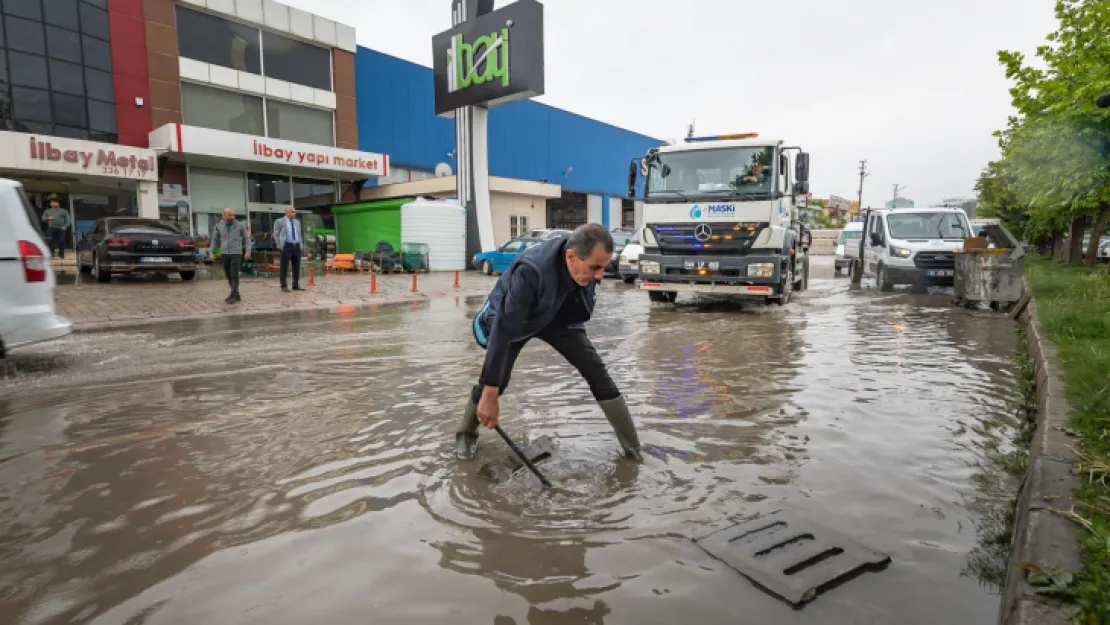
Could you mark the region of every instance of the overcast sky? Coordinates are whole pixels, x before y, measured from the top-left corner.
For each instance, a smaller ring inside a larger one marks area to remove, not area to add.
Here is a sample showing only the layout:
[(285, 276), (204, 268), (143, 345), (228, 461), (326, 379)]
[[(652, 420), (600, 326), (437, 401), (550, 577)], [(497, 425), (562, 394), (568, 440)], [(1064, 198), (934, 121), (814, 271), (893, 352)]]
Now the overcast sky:
[[(833, 194), (856, 199), (859, 159), (867, 159), (870, 175), (864, 183), (864, 204), (878, 206), (892, 197), (892, 184), (906, 185), (902, 195), (922, 206), (953, 196), (971, 196), (978, 171), (999, 152), (991, 132), (1004, 126), (1009, 110), (1008, 83), (995, 55), (1000, 48), (1032, 53), (1055, 27), (1052, 0), (774, 0), (546, 0), (545, 5), (546, 94), (539, 101), (658, 138), (681, 138), (692, 120), (699, 135), (755, 131), (806, 148), (811, 154), (811, 189), (817, 198)], [(450, 27), (450, 0), (284, 0), (289, 4), (355, 26), (359, 45), (431, 67), (431, 36)]]

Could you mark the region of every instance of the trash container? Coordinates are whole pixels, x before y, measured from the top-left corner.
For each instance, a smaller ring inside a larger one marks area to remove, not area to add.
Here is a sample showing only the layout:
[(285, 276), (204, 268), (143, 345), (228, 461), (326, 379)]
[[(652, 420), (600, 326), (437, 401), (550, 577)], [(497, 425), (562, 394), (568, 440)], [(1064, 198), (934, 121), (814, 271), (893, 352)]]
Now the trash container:
[(989, 224), (984, 227), (986, 237), (966, 238), (964, 248), (956, 251), (954, 290), (955, 304), (972, 307), (985, 302), (996, 311), (1009, 310), (1023, 295), (1023, 260), (1025, 249), (1002, 224)]
[(430, 267), (429, 258), (430, 250), (429, 245), (422, 243), (406, 242), (402, 242), (401, 247), (401, 261), (403, 269), (408, 272), (430, 272)]

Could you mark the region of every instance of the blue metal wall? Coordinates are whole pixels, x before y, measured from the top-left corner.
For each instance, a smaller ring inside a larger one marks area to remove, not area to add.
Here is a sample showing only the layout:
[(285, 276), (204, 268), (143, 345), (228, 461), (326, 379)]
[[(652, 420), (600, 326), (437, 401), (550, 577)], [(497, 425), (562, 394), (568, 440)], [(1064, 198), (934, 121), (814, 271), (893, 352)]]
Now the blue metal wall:
[[(491, 175), (560, 184), (567, 190), (623, 197), (627, 195), (628, 166), (631, 159), (643, 156), (649, 147), (660, 145), (662, 141), (536, 102), (522, 101), (493, 108), (490, 113), (489, 148)], [(356, 57), (356, 87), (360, 150), (389, 154), (391, 166), (431, 171), (438, 162), (456, 163), (447, 156), (454, 148), (454, 121), (435, 116), (432, 70), (367, 48), (359, 47)]]

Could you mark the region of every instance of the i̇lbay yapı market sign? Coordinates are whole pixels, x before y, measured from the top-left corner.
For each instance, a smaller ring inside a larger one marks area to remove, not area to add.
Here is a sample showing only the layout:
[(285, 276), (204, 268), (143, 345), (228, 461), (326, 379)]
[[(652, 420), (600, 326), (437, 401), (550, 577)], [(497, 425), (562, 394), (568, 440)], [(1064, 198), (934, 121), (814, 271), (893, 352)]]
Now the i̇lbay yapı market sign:
[(495, 106), (544, 94), (543, 5), (534, 0), (519, 0), (514, 3), (443, 32), (433, 37), (433, 73), (436, 115), (453, 118), (456, 109), (473, 105)]

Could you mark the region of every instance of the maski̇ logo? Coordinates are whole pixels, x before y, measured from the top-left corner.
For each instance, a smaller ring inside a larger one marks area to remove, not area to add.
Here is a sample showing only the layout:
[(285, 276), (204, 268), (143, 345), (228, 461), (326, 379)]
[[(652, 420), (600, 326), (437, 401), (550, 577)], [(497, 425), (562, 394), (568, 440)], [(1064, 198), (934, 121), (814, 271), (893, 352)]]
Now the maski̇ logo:
[(699, 206), (695, 204), (691, 209), (689, 214), (692, 219), (700, 219), (703, 215), (703, 213)]
[(731, 204), (715, 204), (707, 206), (707, 212), (711, 214), (734, 214), (736, 210), (735, 206)]
[(500, 78), (503, 87), (508, 87), (510, 79), (509, 66), (509, 29), (505, 28), (500, 31), (478, 37), (472, 44), (465, 43), (461, 34), (454, 36), (448, 49), (447, 78), (448, 93), (453, 93), (474, 85), (481, 84)]

